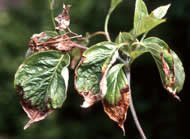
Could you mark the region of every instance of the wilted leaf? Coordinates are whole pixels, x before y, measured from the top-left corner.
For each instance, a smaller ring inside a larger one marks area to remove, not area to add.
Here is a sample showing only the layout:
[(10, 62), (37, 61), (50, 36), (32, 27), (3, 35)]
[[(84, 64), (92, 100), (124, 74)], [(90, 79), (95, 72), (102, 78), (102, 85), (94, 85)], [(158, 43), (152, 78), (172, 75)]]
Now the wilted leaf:
[(156, 63), (159, 70), (161, 79), (164, 87), (175, 97), (178, 99), (179, 99), (177, 95), (176, 97), (176, 91), (179, 92), (183, 87), (185, 76), (184, 70), (181, 62), (177, 55), (171, 50), (170, 49), (166, 43), (158, 38), (154, 37), (151, 37), (146, 39), (142, 42), (146, 45), (145, 46), (152, 55), (155, 60)]
[(103, 102), (104, 110), (110, 118), (111, 119), (116, 122), (117, 122), (119, 127), (123, 130), (124, 136), (125, 134), (124, 123), (126, 119), (127, 112), (129, 105), (129, 88), (127, 80), (125, 75), (122, 69), (123, 65), (124, 64), (118, 64), (114, 66), (108, 71), (108, 72), (105, 78), (106, 78), (105, 86), (102, 88), (101, 89), (106, 92), (106, 94), (102, 102)]
[(77, 43), (71, 40), (72, 38), (70, 37), (66, 34), (65, 34), (58, 36), (59, 35), (55, 32), (47, 31), (49, 32), (45, 31), (47, 32), (43, 32), (38, 34), (34, 34), (31, 38), (30, 42), (29, 43), (29, 47), (32, 51), (37, 52), (51, 50), (57, 50), (66, 52), (71, 51), (71, 50), (73, 47), (77, 47), (78, 45)]
[(57, 21), (58, 27), (56, 27), (56, 29), (61, 31), (65, 31), (65, 29), (67, 29), (69, 27), (70, 23), (69, 8), (70, 10), (71, 5), (63, 5), (63, 9), (62, 13), (58, 15), (55, 19), (56, 23)]
[(137, 27), (136, 25), (134, 32), (135, 30), (135, 33), (137, 36), (142, 34), (143, 33), (150, 31), (152, 29), (158, 25), (166, 21), (167, 20), (163, 19), (162, 20), (149, 16), (145, 16), (141, 19), (142, 20), (138, 22)]
[(154, 17), (158, 19), (162, 19), (166, 14), (168, 10), (171, 5), (172, 4), (167, 4), (169, 5), (161, 6), (157, 8), (151, 12), (150, 16)]
[(136, 0), (135, 8), (134, 21), (134, 27), (135, 29), (138, 28), (139, 25), (142, 20), (145, 16), (148, 16), (148, 11), (146, 6), (143, 0)]
[(39, 121), (43, 119), (50, 113), (55, 109), (60, 108), (65, 100), (67, 95), (66, 95), (68, 84), (68, 79), (69, 75), (68, 70), (67, 68), (70, 62), (70, 58), (68, 54), (63, 55), (63, 53), (62, 52), (54, 51), (47, 51), (45, 52), (41, 52), (34, 54), (26, 59), (22, 65), (19, 68), (15, 76), (15, 80), (14, 84), (16, 89), (20, 96), (20, 101), (22, 106), (24, 110), (27, 114), (30, 119), (28, 123), (25, 127), (25, 129), (29, 127), (32, 123)]
[(89, 48), (89, 49), (84, 52), (81, 60), (75, 72), (75, 86), (79, 94), (83, 96), (85, 100), (82, 106), (83, 107), (88, 107), (95, 103), (97, 101), (101, 99), (103, 94), (100, 93), (100, 82), (103, 76), (105, 76), (105, 74), (109, 68), (115, 61), (117, 57), (118, 53), (118, 49), (117, 44), (109, 42), (101, 42), (103, 43), (99, 43)]

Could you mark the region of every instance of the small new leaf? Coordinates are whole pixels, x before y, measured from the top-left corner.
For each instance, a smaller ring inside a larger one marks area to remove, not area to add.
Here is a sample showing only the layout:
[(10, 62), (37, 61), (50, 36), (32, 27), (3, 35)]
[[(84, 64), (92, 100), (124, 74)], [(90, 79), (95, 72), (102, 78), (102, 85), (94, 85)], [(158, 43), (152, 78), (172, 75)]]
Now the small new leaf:
[(166, 21), (165, 19), (162, 19), (163, 15), (164, 17), (169, 7), (169, 5), (160, 7), (155, 10), (149, 15), (148, 12), (147, 8), (143, 0), (136, 0), (135, 12), (134, 21), (134, 30), (133, 28), (132, 33), (136, 36), (138, 36), (144, 33), (149, 31), (160, 24)]
[(172, 4), (167, 4), (169, 5), (161, 6), (157, 8), (151, 12), (150, 16), (154, 17), (158, 19), (162, 19), (166, 14), (168, 10), (171, 5)]
[(104, 92), (100, 93), (100, 86), (103, 86), (103, 84), (100, 85), (100, 82), (103, 76), (105, 76), (107, 71), (109, 68), (115, 61), (117, 57), (118, 53), (118, 49), (117, 44), (109, 42), (101, 42), (91, 47), (84, 52), (81, 60), (78, 66), (75, 71), (75, 87), (77, 90), (79, 94), (83, 96), (85, 101), (82, 105), (82, 107), (86, 108), (92, 105), (97, 101), (101, 99), (104, 94)]
[(118, 123), (118, 126), (123, 130), (124, 136), (125, 134), (124, 123), (126, 119), (128, 107), (129, 107), (129, 88), (127, 80), (125, 75), (122, 69), (123, 65), (124, 64), (118, 64), (114, 66), (108, 71), (108, 72), (105, 78), (106, 78), (106, 87), (101, 88), (104, 90), (105, 90), (106, 94), (102, 102), (104, 107), (104, 110), (109, 117), (109, 118)]
[(28, 128), (32, 123), (37, 122), (44, 119), (49, 114), (54, 110), (62, 107), (64, 101), (65, 101), (67, 94), (66, 96), (68, 85), (68, 79), (69, 77), (67, 68), (70, 62), (70, 58), (68, 54), (63, 54), (62, 52), (54, 51), (48, 51), (44, 52), (41, 52), (34, 54), (26, 59), (24, 62), (19, 68), (16, 74), (15, 75), (15, 80), (14, 85), (20, 97), (20, 101), (22, 106), (24, 110), (27, 114), (30, 119), (30, 120), (26, 125), (24, 129)]
[(56, 23), (57, 21), (58, 27), (56, 27), (56, 29), (61, 31), (65, 31), (65, 29), (67, 29), (69, 27), (70, 23), (69, 8), (70, 10), (71, 5), (66, 5), (66, 7), (63, 3), (63, 9), (62, 13), (58, 15), (55, 19)]
[(136, 0), (135, 8), (134, 23), (134, 28), (136, 28), (140, 25), (139, 24), (143, 18), (143, 17), (148, 16), (148, 11), (146, 6), (143, 0)]

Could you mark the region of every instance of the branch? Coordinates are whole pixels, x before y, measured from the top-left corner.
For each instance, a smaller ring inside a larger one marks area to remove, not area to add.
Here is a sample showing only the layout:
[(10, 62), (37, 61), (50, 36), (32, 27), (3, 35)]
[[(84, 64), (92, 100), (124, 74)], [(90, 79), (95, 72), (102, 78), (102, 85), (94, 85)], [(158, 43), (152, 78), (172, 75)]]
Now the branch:
[(87, 38), (89, 38), (93, 37), (97, 35), (104, 35), (106, 38), (106, 33), (103, 31), (96, 31), (98, 32), (94, 32), (94, 33), (87, 36)]
[(106, 17), (104, 28), (107, 40), (110, 42), (111, 42), (111, 41), (108, 30), (108, 23), (111, 13), (111, 11), (109, 11), (107, 16)]
[(88, 47), (80, 45), (75, 43), (73, 46), (79, 48), (86, 50), (88, 49)]
[[(131, 92), (130, 78), (131, 78), (130, 72), (130, 68), (129, 64), (126, 65), (128, 69), (126, 69), (126, 76), (128, 81), (129, 87), (129, 104), (132, 115), (136, 126), (140, 134), (142, 139), (147, 139), (144, 132), (143, 131), (143, 130), (138, 119), (134, 106)], [(128, 59), (127, 62), (128, 64), (129, 63)]]

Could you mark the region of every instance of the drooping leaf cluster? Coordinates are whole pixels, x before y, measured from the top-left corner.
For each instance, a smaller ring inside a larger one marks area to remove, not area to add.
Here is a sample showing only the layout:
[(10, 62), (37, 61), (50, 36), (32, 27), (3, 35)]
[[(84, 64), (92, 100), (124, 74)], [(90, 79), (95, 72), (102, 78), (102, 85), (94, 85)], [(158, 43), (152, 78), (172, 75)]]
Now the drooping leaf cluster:
[(185, 76), (184, 70), (181, 61), (175, 52), (162, 40), (156, 37), (150, 37), (146, 38), (147, 33), (156, 26), (166, 21), (163, 17), (165, 16), (170, 5), (161, 6), (154, 10), (149, 14), (146, 6), (143, 0), (136, 0), (133, 29), (128, 32), (120, 32), (113, 43), (109, 38), (108, 25), (108, 21), (111, 14), (122, 0), (112, 0), (111, 4), (105, 24), (105, 34), (108, 41), (100, 42), (86, 49), (83, 42), (88, 38), (80, 38), (80, 36), (72, 32), (69, 27), (70, 19), (68, 13), (70, 6), (63, 6), (63, 12), (54, 19), (57, 23), (56, 31), (48, 31), (33, 35), (29, 43), (29, 47), (25, 61), (22, 64), (15, 75), (15, 87), (20, 97), (20, 103), (30, 119), (30, 121), (26, 124), (25, 129), (33, 123), (41, 120), (56, 109), (61, 108), (66, 98), (69, 78), (69, 68), (74, 69), (75, 67), (75, 88), (80, 95), (83, 96), (84, 100), (82, 107), (87, 108), (91, 106), (96, 102), (101, 101), (103, 105), (105, 113), (114, 121), (118, 123), (118, 126), (122, 129), (125, 135), (124, 123), (126, 119), (128, 109), (130, 105), (129, 99), (131, 90), (130, 89), (130, 81), (125, 75), (130, 72), (130, 67), (136, 58), (145, 53), (150, 53), (155, 61), (159, 71), (162, 83), (165, 89), (169, 91), (175, 98), (180, 99), (175, 93), (181, 91), (183, 87)]

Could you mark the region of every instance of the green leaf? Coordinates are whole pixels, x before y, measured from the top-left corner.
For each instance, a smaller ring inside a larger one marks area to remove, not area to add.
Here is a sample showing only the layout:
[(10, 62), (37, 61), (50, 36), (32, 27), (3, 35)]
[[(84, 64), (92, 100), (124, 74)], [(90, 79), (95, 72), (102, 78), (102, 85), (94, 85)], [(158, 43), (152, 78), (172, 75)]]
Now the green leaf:
[(158, 38), (155, 37), (152, 37), (145, 39), (143, 42), (146, 48), (152, 55), (156, 63), (159, 70), (163, 86), (175, 97), (179, 99), (177, 95), (176, 97), (176, 91), (179, 92), (180, 92), (183, 87), (185, 76), (184, 70), (181, 62), (177, 55), (171, 50), (170, 49), (166, 43)]
[(118, 55), (118, 49), (117, 44), (109, 42), (101, 42), (91, 47), (84, 52), (81, 60), (78, 66), (75, 71), (75, 87), (77, 90), (79, 94), (83, 96), (85, 100), (82, 106), (83, 107), (88, 107), (92, 105), (97, 101), (101, 99), (102, 95), (100, 92), (100, 84), (102, 77), (106, 75), (106, 73), (109, 68), (115, 61)]
[(167, 4), (169, 5), (161, 6), (152, 11), (150, 15), (152, 17), (154, 17), (158, 19), (162, 19), (166, 14), (168, 10), (171, 5), (172, 4)]
[(181, 61), (175, 52), (171, 50), (172, 51), (170, 51), (173, 57), (174, 63), (175, 64), (174, 69), (176, 78), (174, 86), (175, 85), (177, 89), (176, 91), (179, 92), (183, 89), (183, 87), (185, 79), (185, 74), (182, 62)]
[(106, 78), (104, 85), (102, 89), (106, 92), (106, 94), (103, 100), (103, 102), (104, 110), (110, 118), (111, 119), (116, 122), (117, 122), (119, 127), (123, 130), (123, 131), (125, 135), (124, 124), (124, 123), (126, 119), (127, 112), (129, 105), (129, 88), (127, 80), (122, 68), (125, 65), (121, 64), (116, 64), (118, 65), (113, 66), (108, 72), (105, 78)]
[(134, 27), (135, 29), (138, 28), (139, 24), (145, 16), (148, 16), (148, 11), (146, 6), (143, 0), (136, 0), (135, 8), (134, 23)]
[(132, 34), (134, 34), (136, 36), (142, 35), (141, 34), (149, 31), (158, 25), (166, 21), (165, 19), (161, 19), (166, 13), (168, 8), (170, 7), (168, 5), (163, 7), (160, 7), (155, 10), (149, 15), (148, 12), (147, 8), (144, 2), (142, 1), (144, 0), (136, 0), (135, 12), (134, 21), (134, 29), (132, 30)]
[(121, 0), (112, 0), (111, 2), (110, 11), (112, 11), (123, 1)]
[(134, 34), (138, 35), (137, 36), (141, 35), (141, 34), (149, 31), (153, 29), (153, 28), (166, 21), (167, 20), (163, 19), (162, 20), (149, 16), (144, 16), (141, 20), (141, 22), (140, 20), (136, 26), (135, 26), (134, 30)]
[(62, 106), (64, 101), (65, 101), (67, 94), (66, 96), (68, 85), (68, 81), (69, 73), (67, 68), (70, 62), (70, 58), (68, 54), (63, 54), (62, 52), (54, 51), (46, 51), (44, 52), (36, 53), (26, 59), (22, 65), (19, 68), (15, 75), (15, 80), (14, 84), (16, 89), (20, 96), (20, 100), (23, 108), (27, 114), (30, 119), (30, 120), (25, 127), (25, 129), (29, 127), (32, 123), (39, 121), (43, 119), (51, 112), (55, 109), (63, 107)]

